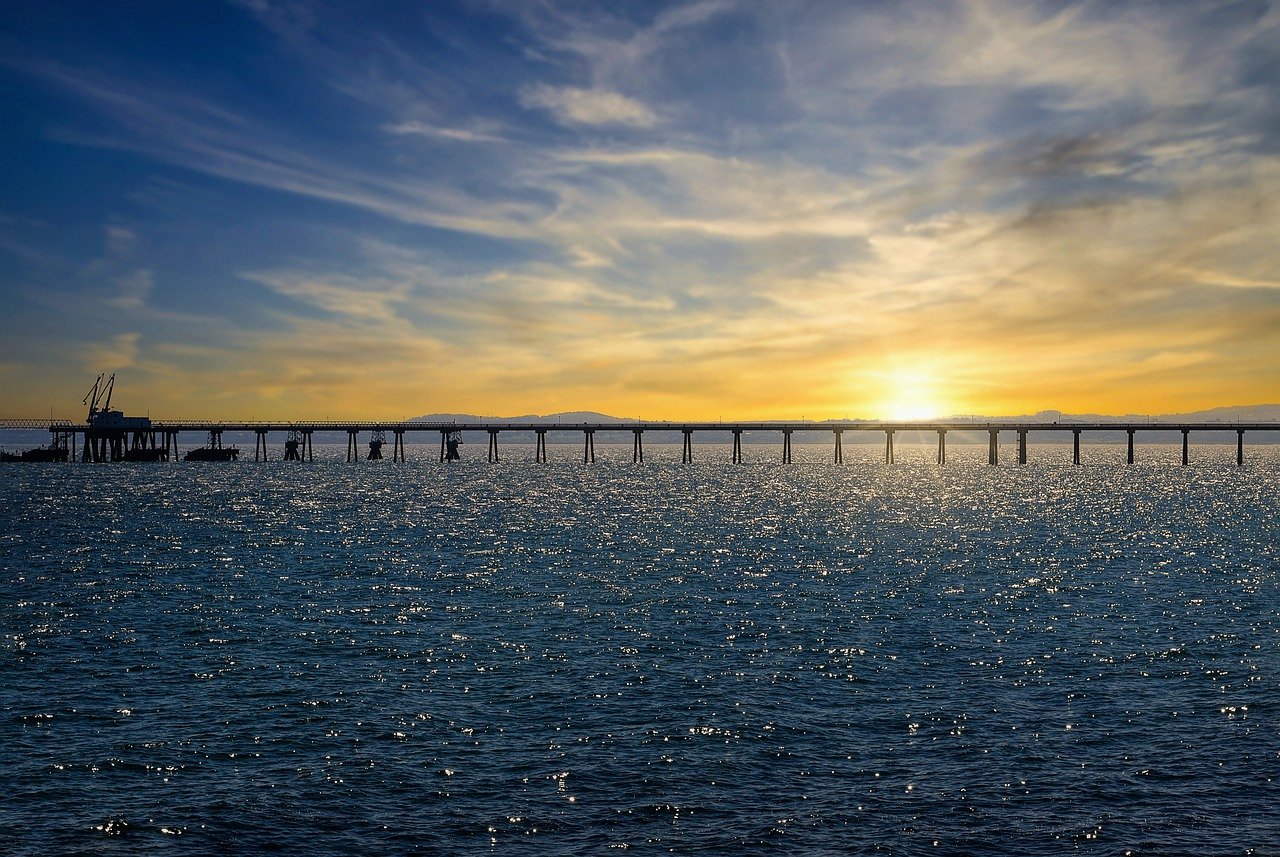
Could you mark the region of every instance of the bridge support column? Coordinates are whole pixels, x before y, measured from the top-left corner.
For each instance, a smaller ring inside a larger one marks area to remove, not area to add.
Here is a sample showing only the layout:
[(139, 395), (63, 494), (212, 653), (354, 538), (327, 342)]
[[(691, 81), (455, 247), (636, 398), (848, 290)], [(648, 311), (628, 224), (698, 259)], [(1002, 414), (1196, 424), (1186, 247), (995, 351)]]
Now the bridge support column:
[(595, 463), (594, 448), (594, 430), (588, 429), (584, 431), (584, 464), (591, 463)]
[(731, 461), (735, 464), (742, 464), (742, 444), (741, 439), (742, 433), (742, 429), (732, 429), (732, 435), (733, 439)]
[(692, 430), (688, 429), (682, 429), (683, 437), (682, 463), (687, 464), (692, 463)]
[(545, 464), (547, 462), (546, 447), (546, 429), (536, 429), (535, 456), (535, 463), (541, 463)]
[(1184, 428), (1182, 431), (1182, 458), (1181, 463), (1183, 466), (1187, 466), (1189, 462), (1189, 430)]
[(308, 429), (302, 431), (302, 439), (306, 452), (305, 456), (307, 461), (312, 462), (314, 461), (314, 456), (312, 442), (312, 430)]
[(488, 429), (489, 436), (488, 459), (489, 463), (499, 462), (498, 438), (499, 430), (495, 429)]
[(896, 431), (892, 430), (886, 430), (885, 463), (890, 465), (895, 463), (894, 436)]
[(643, 463), (644, 459), (643, 446), (643, 429), (633, 429), (633, 464), (638, 463)]
[(946, 436), (947, 432), (943, 429), (938, 429), (938, 436), (937, 464), (941, 466), (946, 464)]
[(446, 449), (447, 431), (442, 429), (440, 432), (440, 446), (439, 459), (440, 463), (444, 463), (446, 459)]
[(1019, 458), (1019, 465), (1027, 465), (1027, 429), (1018, 429)]
[(359, 460), (358, 443), (358, 432), (353, 429), (347, 429), (348, 438), (347, 453), (346, 461), (350, 462)]
[(1134, 443), (1135, 429), (1129, 428), (1131, 429), (1127, 429), (1127, 464), (1132, 465), (1135, 461)]
[(989, 431), (989, 466), (997, 466), (999, 462), (998, 437), (998, 430), (993, 429)]
[(267, 440), (267, 432), (262, 429), (255, 430), (256, 435), (255, 452), (255, 462), (261, 461), (265, 463), (268, 459)]
[(842, 430), (835, 430), (834, 463), (839, 464), (843, 464), (842, 445)]
[(398, 462), (404, 463), (405, 459), (404, 429), (396, 429), (394, 433), (393, 458), (393, 463)]
[(792, 431), (788, 429), (783, 431), (783, 464), (792, 464), (792, 445), (791, 441)]
[(1073, 429), (1073, 465), (1081, 465), (1080, 446), (1081, 431), (1078, 429)]
[(1243, 466), (1244, 462), (1244, 446), (1243, 442), (1244, 434), (1244, 429), (1237, 429), (1237, 466)]

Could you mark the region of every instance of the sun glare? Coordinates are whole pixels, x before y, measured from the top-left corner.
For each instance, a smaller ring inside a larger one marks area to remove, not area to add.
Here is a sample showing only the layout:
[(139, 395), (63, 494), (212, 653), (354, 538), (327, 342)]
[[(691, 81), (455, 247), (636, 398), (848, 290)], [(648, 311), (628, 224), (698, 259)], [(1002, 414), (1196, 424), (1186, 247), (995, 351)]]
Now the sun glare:
[(941, 411), (936, 405), (916, 401), (893, 402), (888, 406), (887, 415), (888, 419), (899, 421), (914, 421), (935, 418), (941, 415)]
[(888, 374), (884, 379), (886, 389), (879, 409), (881, 419), (900, 421), (912, 421), (932, 419), (945, 415), (945, 405), (936, 392), (936, 384), (932, 376), (921, 372), (899, 370)]

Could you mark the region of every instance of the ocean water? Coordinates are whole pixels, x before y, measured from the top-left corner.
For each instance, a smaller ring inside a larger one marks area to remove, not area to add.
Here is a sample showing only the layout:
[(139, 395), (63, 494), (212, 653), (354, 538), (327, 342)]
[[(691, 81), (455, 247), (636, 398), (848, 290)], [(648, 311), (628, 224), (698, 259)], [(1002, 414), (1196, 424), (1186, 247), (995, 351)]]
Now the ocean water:
[(878, 447), (847, 447), (844, 467), (827, 463), (828, 447), (801, 447), (794, 467), (776, 463), (776, 449), (747, 447), (747, 465), (728, 465), (728, 448), (698, 446), (694, 465), (679, 465), (679, 446), (646, 448), (646, 465), (631, 466), (629, 446), (597, 445), (598, 464), (583, 467), (578, 445), (553, 446), (550, 465), (533, 465), (531, 447), (506, 447), (506, 461), (437, 464), (426, 446), (410, 446), (410, 463), (341, 463), (342, 448), (319, 448), (316, 464), (11, 465), (0, 469), (0, 772), (0, 852), (7, 854), (197, 854), (291, 849), (302, 853), (748, 853), (1235, 854), (1280, 852), (1280, 447), (1249, 447), (1247, 467), (1235, 468), (1233, 447), (1194, 446), (1186, 468), (1175, 443), (1139, 447), (1139, 465), (1123, 467), (1123, 446), (1087, 446), (1085, 467), (1069, 467), (1070, 447), (1033, 447), (1030, 466), (985, 467), (986, 447), (952, 447), (947, 467), (932, 465), (933, 447), (900, 448), (898, 465), (875, 464)]

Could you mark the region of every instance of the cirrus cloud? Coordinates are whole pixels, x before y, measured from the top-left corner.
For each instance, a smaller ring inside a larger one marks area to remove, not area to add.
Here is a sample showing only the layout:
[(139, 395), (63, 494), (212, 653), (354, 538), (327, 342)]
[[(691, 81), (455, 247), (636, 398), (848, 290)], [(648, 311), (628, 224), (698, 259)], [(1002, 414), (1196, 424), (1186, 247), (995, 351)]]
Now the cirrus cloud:
[(585, 89), (571, 86), (557, 87), (543, 84), (525, 88), (521, 93), (521, 103), (527, 108), (541, 108), (550, 111), (561, 123), (576, 125), (622, 125), (648, 129), (656, 124), (657, 116), (643, 103), (616, 92), (602, 89)]

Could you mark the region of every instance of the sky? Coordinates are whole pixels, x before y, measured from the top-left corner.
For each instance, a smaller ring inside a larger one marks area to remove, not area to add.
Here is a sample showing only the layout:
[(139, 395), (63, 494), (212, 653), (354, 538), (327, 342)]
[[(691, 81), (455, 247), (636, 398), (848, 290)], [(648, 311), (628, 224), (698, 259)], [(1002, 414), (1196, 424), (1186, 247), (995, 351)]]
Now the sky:
[(1162, 413), (1280, 401), (1280, 2), (1103, 2), (703, 0), (660, 2), (69, 2), (0, 5), (0, 416), (84, 417), (81, 400), (100, 371), (117, 372), (115, 407), (174, 419), (396, 419), (437, 412), (503, 416), (585, 410), (646, 419), (919, 418), (957, 414)]

